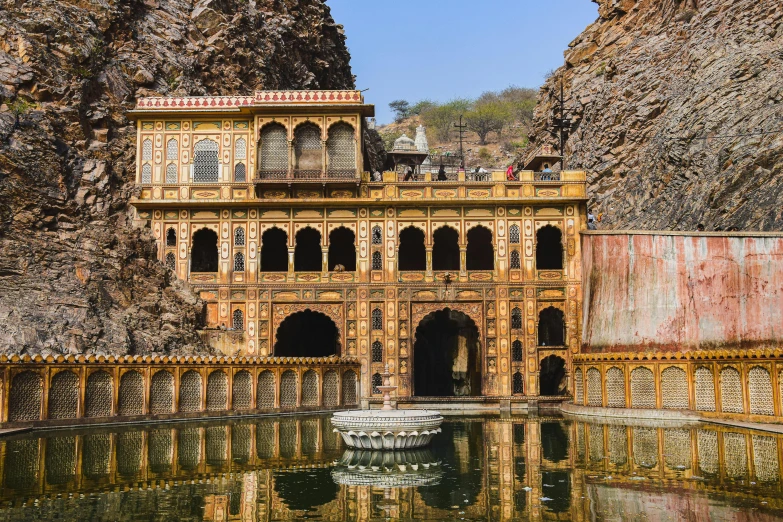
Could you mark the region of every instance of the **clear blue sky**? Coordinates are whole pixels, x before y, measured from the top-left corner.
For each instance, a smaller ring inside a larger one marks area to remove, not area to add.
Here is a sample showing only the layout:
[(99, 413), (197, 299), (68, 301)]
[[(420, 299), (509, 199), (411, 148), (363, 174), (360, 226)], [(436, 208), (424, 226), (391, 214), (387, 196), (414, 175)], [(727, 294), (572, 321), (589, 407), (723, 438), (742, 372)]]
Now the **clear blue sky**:
[(412, 103), (424, 99), (444, 102), (456, 97), (474, 97), (488, 90), (500, 90), (510, 85), (538, 88), (542, 83), (546, 72), (563, 64), (563, 53), (570, 42), (597, 18), (597, 5), (589, 0), (326, 0), (336, 22), (344, 26), (358, 89), (370, 89), (365, 95), (365, 101), (376, 105), (376, 116), (379, 123), (388, 123), (393, 118), (387, 103), (397, 99), (406, 99)]

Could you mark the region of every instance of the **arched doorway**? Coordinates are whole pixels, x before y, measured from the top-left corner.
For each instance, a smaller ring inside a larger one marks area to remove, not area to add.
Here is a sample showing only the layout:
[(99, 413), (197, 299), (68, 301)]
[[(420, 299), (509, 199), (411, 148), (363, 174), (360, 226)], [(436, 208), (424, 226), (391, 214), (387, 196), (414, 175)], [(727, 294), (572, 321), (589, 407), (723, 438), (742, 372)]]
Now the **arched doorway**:
[(479, 348), (479, 332), (474, 322), (465, 314), (447, 308), (427, 315), (416, 328), (416, 339), (414, 347), (414, 396), (481, 396), (481, 356)]
[(333, 355), (339, 355), (339, 338), (337, 326), (330, 318), (321, 313), (309, 310), (305, 310), (293, 314), (285, 319), (278, 328), (273, 353), (276, 357), (325, 357)]
[(446, 270), (458, 271), (460, 267), (459, 235), (457, 231), (450, 227), (446, 226), (442, 226), (435, 231), (433, 235), (433, 243), (432, 264), (433, 270), (439, 271)]
[(355, 236), (353, 232), (347, 228), (343, 227), (337, 227), (329, 235), (328, 267), (330, 271), (334, 271), (337, 265), (341, 265), (346, 272), (356, 272), (356, 255)]
[(398, 270), (403, 271), (421, 271), (426, 270), (426, 250), (424, 233), (419, 229), (411, 226), (406, 228), (400, 232), (399, 238), (398, 265)]
[(298, 232), (295, 237), (296, 241), (294, 257), (294, 270), (297, 272), (320, 272), (322, 268), (321, 234), (313, 228), (309, 227), (305, 227)]
[(197, 231), (193, 236), (191, 255), (191, 272), (218, 272), (218, 238), (217, 233), (212, 230), (204, 228)]
[(469, 231), (467, 235), (466, 266), (467, 270), (494, 270), (494, 248), (492, 242), (492, 232), (488, 229), (482, 226), (476, 226)]
[(260, 268), (261, 272), (288, 272), (288, 249), (287, 242), (288, 240), (286, 232), (281, 229), (273, 226), (262, 234), (261, 259)]
[(565, 340), (565, 336), (564, 315), (562, 311), (554, 307), (550, 306), (542, 310), (539, 315), (538, 334), (538, 346), (564, 346)]
[(563, 256), (562, 233), (560, 229), (551, 225), (546, 225), (538, 230), (536, 234), (536, 269), (541, 270), (547, 269), (560, 270), (563, 268)]
[(550, 355), (542, 360), (540, 364), (539, 380), (540, 386), (539, 394), (543, 396), (550, 396), (565, 395), (567, 392), (566, 371), (564, 358), (554, 355)]

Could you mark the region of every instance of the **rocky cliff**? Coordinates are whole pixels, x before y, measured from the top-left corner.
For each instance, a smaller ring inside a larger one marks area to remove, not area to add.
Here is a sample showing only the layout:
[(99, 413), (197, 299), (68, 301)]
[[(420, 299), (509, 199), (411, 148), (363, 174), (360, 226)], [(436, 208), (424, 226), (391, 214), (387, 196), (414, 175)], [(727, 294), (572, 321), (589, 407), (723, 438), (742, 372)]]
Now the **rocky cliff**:
[(558, 142), (548, 131), (560, 82), (564, 81), (566, 105), (574, 124), (566, 147), (567, 167), (588, 170), (591, 207), (603, 215), (602, 228), (671, 229), (693, 229), (701, 222), (710, 230), (733, 227), (751, 230), (780, 230), (783, 225), (783, 17), (783, 4), (777, 1), (737, 0), (599, 0), (599, 18), (571, 43), (565, 54), (565, 63), (543, 85), (536, 113), (534, 143)]
[(150, 230), (134, 228), (128, 202), (134, 191), (135, 130), (124, 113), (135, 105), (135, 97), (162, 94), (184, 95), (249, 93), (258, 88), (353, 88), (345, 37), (321, 0), (99, 0), (0, 0), (0, 281), (0, 353), (131, 353), (208, 351), (194, 331), (203, 324), (203, 302), (156, 260), (155, 245)]

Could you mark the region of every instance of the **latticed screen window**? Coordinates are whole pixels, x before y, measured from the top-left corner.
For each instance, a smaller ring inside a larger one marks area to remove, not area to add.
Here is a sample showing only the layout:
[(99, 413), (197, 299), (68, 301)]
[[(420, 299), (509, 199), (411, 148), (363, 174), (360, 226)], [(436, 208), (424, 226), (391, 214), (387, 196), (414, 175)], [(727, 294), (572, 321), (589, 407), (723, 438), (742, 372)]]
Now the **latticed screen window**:
[(233, 312), (232, 317), (233, 322), (232, 325), (233, 329), (240, 330), (244, 329), (244, 321), (243, 312), (238, 309)]
[(241, 253), (236, 253), (234, 259), (234, 271), (239, 272), (244, 271), (245, 269), (245, 259), (243, 253), (239, 252)]
[(512, 383), (512, 393), (520, 395), (524, 393), (524, 386), (523, 377), (520, 372), (516, 372), (513, 376)]
[(166, 237), (166, 246), (176, 246), (176, 232), (174, 228), (170, 228), (167, 230)]
[(295, 132), (294, 147), (295, 163), (294, 168), (300, 172), (300, 175), (319, 175), (323, 169), (322, 160), (322, 151), (321, 130), (314, 123), (306, 122), (296, 128)]
[(175, 271), (175, 262), (176, 264), (175, 255), (171, 252), (170, 252), (166, 254), (166, 266), (171, 269)]
[(218, 157), (219, 147), (217, 142), (207, 139), (197, 142), (194, 149), (193, 178), (195, 182), (217, 182), (219, 179), (219, 164)]
[(372, 270), (376, 271), (382, 269), (382, 256), (381, 252), (377, 251), (373, 253), (372, 260)]
[(353, 175), (356, 169), (356, 152), (355, 135), (353, 127), (346, 123), (341, 122), (334, 125), (329, 129), (327, 143), (327, 152), (329, 164), (329, 172), (334, 174)]
[(520, 340), (515, 340), (512, 344), (512, 362), (523, 362), (523, 349), (522, 344)]
[(260, 170), (263, 177), (283, 177), (287, 176), (289, 159), (288, 154), (288, 144), (285, 126), (276, 123), (264, 126), (261, 132), (260, 154)]
[(177, 160), (178, 156), (178, 141), (175, 139), (171, 139), (167, 141), (166, 154), (167, 160)]
[(244, 228), (240, 227), (239, 226), (236, 230), (235, 228), (234, 237), (234, 244), (238, 246), (244, 246), (245, 244), (245, 233)]
[(166, 172), (166, 176), (165, 180), (167, 184), (172, 184), (177, 183), (177, 167), (175, 163), (171, 163), (167, 165)]
[(378, 386), (382, 386), (383, 384), (382, 377), (380, 374), (376, 373), (372, 375), (372, 394), (380, 394), (380, 389), (379, 391)]
[(142, 174), (141, 181), (146, 184), (151, 183), (152, 173), (152, 168), (150, 164), (144, 164), (142, 167)]
[(372, 362), (377, 363), (383, 363), (383, 347), (381, 342), (376, 340), (372, 345)]
[(510, 268), (513, 269), (521, 269), (520, 255), (519, 251), (515, 250), (512, 250), (510, 256)]
[(152, 139), (145, 139), (142, 144), (142, 161), (148, 161), (152, 160)]
[(518, 225), (512, 225), (509, 229), (509, 240), (511, 244), (520, 244), (520, 230)]
[(372, 312), (372, 330), (383, 330), (383, 317), (382, 310), (378, 308), (374, 308)]
[(382, 243), (382, 232), (381, 227), (377, 225), (373, 227), (372, 232), (372, 244), (375, 245), (381, 245)]
[(512, 329), (522, 329), (522, 314), (521, 310), (517, 307), (512, 310), (511, 321), (511, 325)]
[(235, 159), (242, 160), (246, 159), (246, 155), (247, 147), (246, 140), (243, 138), (239, 138), (235, 143)]
[(239, 163), (235, 166), (234, 177), (234, 182), (246, 182), (246, 167), (244, 163)]

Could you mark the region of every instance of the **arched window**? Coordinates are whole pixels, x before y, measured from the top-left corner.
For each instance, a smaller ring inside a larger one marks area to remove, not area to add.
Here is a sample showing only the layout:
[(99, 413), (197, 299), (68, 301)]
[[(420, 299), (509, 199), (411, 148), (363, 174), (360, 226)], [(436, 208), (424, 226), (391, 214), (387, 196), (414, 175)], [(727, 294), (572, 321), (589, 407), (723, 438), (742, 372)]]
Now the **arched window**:
[(239, 246), (245, 246), (245, 232), (243, 227), (239, 227), (234, 230), (234, 245)]
[(152, 168), (150, 164), (146, 163), (142, 166), (142, 174), (141, 183), (148, 184), (152, 182)]
[(245, 138), (238, 138), (235, 143), (235, 159), (242, 160), (246, 159), (246, 153), (247, 147)]
[(377, 331), (383, 330), (383, 311), (379, 308), (375, 308), (372, 312), (372, 330)]
[(274, 227), (265, 231), (262, 236), (261, 257), (261, 264), (260, 268), (262, 272), (288, 272), (288, 259), (287, 234), (279, 228)]
[(166, 254), (166, 265), (169, 269), (174, 270), (176, 269), (176, 261), (174, 253), (170, 252)]
[(373, 252), (372, 259), (372, 270), (377, 271), (382, 270), (382, 255), (380, 251), (375, 251), (377, 252)]
[(522, 344), (520, 340), (515, 340), (512, 344), (512, 362), (523, 362), (523, 348)]
[(494, 270), (494, 250), (492, 242), (492, 232), (483, 226), (476, 226), (469, 231), (467, 235), (467, 243), (466, 260), (467, 270)]
[(178, 141), (172, 138), (168, 140), (166, 150), (166, 160), (178, 160)]
[(296, 243), (294, 257), (294, 267), (296, 272), (320, 272), (322, 269), (321, 235), (318, 231), (310, 227), (305, 227), (296, 234)]
[(536, 268), (539, 270), (559, 270), (563, 268), (563, 257), (562, 234), (559, 228), (550, 225), (546, 225), (538, 230), (536, 234)]
[(377, 340), (372, 343), (372, 363), (383, 363), (383, 347), (381, 342)]
[(422, 271), (426, 269), (426, 251), (423, 232), (417, 228), (413, 227), (408, 227), (400, 232), (399, 241), (399, 252), (398, 269), (401, 271), (408, 271), (415, 270)]
[(511, 329), (522, 329), (522, 313), (520, 308), (516, 307), (512, 309), (511, 320)]
[(382, 230), (380, 226), (376, 225), (372, 227), (372, 244), (375, 245), (381, 245), (382, 243)]
[(219, 161), (218, 157), (219, 151), (219, 146), (217, 142), (209, 139), (204, 139), (195, 144), (194, 150), (193, 171), (193, 182), (215, 182), (219, 181)]
[(152, 139), (145, 139), (142, 144), (142, 161), (152, 161)]
[(239, 252), (234, 255), (234, 272), (243, 272), (245, 269), (245, 258), (243, 253)]
[(356, 144), (354, 127), (344, 122), (340, 122), (333, 125), (329, 128), (327, 143), (328, 171), (329, 177), (348, 178), (352, 178), (356, 176)]
[(177, 175), (177, 166), (173, 163), (169, 163), (166, 168), (166, 172), (165, 181), (168, 184), (174, 184), (178, 182)]
[(539, 315), (538, 340), (539, 346), (563, 346), (565, 338), (564, 316), (562, 311), (554, 307), (549, 307), (542, 310)]
[(218, 272), (218, 237), (216, 232), (206, 228), (198, 231), (193, 235), (193, 240), (191, 254), (191, 272)]
[(246, 167), (244, 163), (238, 163), (235, 165), (234, 176), (234, 182), (246, 182)]
[(272, 123), (263, 127), (260, 134), (259, 159), (259, 178), (266, 179), (284, 178), (288, 176), (289, 161), (287, 133), (285, 127), (278, 123)]
[(513, 269), (520, 269), (521, 267), (520, 255), (519, 251), (516, 250), (512, 250), (510, 256), (510, 268)]
[(380, 389), (379, 391), (378, 387), (383, 385), (383, 382), (382, 377), (379, 373), (375, 373), (372, 377), (372, 394), (380, 394)]
[(244, 330), (244, 319), (242, 310), (236, 309), (232, 315), (232, 328), (235, 330)]
[(512, 385), (512, 393), (515, 395), (520, 395), (524, 394), (524, 386), (523, 377), (520, 372), (515, 372), (513, 376)]
[(433, 235), (433, 239), (432, 266), (433, 270), (460, 270), (459, 233), (451, 227), (444, 226), (437, 229)]
[(520, 244), (520, 230), (518, 225), (514, 224), (509, 227), (509, 240), (510, 244)]
[(294, 174), (296, 178), (306, 179), (309, 178), (319, 178), (323, 170), (322, 144), (320, 127), (311, 122), (305, 122), (296, 128), (294, 134)]
[(174, 228), (172, 227), (168, 229), (166, 235), (166, 246), (170, 247), (175, 246), (176, 246), (177, 242), (176, 232)]
[(330, 271), (334, 271), (338, 265), (342, 265), (347, 272), (352, 272), (356, 270), (356, 258), (355, 237), (353, 232), (347, 228), (340, 227), (333, 230), (329, 235), (328, 266)]

